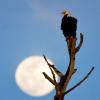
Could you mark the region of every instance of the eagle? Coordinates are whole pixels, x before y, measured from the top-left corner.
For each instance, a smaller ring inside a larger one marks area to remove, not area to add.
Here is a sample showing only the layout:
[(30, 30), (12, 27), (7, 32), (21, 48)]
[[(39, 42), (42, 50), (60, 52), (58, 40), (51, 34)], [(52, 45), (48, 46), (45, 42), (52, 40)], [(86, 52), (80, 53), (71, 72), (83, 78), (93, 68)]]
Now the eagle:
[(63, 16), (61, 24), (61, 30), (63, 31), (63, 35), (64, 35), (66, 39), (71, 37), (73, 37), (71, 36), (76, 37), (77, 23), (77, 19), (76, 18), (71, 16), (70, 12), (69, 12), (66, 10), (65, 10), (62, 12)]

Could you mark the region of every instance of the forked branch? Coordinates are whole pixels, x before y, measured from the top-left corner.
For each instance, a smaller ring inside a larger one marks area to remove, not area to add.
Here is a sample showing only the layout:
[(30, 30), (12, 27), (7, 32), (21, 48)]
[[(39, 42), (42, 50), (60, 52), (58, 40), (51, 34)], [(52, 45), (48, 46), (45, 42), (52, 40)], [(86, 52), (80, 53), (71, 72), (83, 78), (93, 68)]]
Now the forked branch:
[(45, 56), (44, 57), (44, 58), (50, 69), (53, 76), (53, 79), (56, 84), (56, 80), (55, 75), (51, 67), (50, 68), (51, 64), (49, 63), (48, 62)]
[(52, 68), (56, 74), (60, 77), (63, 77), (64, 76), (62, 72), (61, 72), (53, 65), (48, 62), (46, 56), (44, 54), (43, 56), (50, 69)]
[(51, 79), (44, 71), (43, 73), (44, 77), (55, 86), (56, 84), (53, 79)]
[(43, 56), (44, 58), (49, 67), (53, 77), (53, 79), (48, 76), (44, 71), (43, 74), (47, 80), (51, 82), (54, 86), (58, 86), (57, 85), (55, 74), (51, 66), (52, 66), (47, 60), (44, 54)]
[(94, 69), (94, 67), (91, 68), (91, 69), (83, 79), (71, 88), (64, 93), (64, 95), (68, 94), (70, 92), (80, 85), (82, 84), (80, 83), (82, 83), (87, 79)]

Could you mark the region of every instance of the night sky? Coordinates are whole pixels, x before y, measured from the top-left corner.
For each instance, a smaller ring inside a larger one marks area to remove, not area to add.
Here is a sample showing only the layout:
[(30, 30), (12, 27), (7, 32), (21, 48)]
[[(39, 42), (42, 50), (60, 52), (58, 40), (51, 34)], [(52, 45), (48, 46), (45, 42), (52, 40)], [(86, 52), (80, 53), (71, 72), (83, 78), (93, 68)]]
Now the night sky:
[(41, 56), (44, 54), (53, 62), (58, 69), (65, 73), (66, 70), (69, 62), (67, 49), (65, 39), (60, 29), (61, 19), (62, 17), (61, 12), (66, 9), (69, 9), (72, 14), (72, 16), (76, 17), (78, 19), (77, 34), (77, 42), (79, 42), (79, 34), (81, 31), (84, 35), (84, 42), (82, 47), (76, 56), (76, 65), (77, 71), (74, 75), (69, 85), (69, 88), (82, 79), (90, 69), (92, 66), (96, 66), (93, 72), (90, 76), (87, 81), (86, 81), (80, 86), (74, 90), (66, 96), (65, 95), (65, 100), (99, 100), (100, 96), (100, 78), (99, 80), (100, 74), (99, 75), (100, 67), (99, 61), (100, 57), (100, 52), (99, 54), (100, 48), (100, 33), (99, 29), (100, 25), (100, 1), (98, 0), (43, 0), (0, 0), (0, 100), (53, 100), (53, 96), (55, 95), (55, 91), (53, 91), (49, 94), (45, 96), (41, 97), (33, 97), (29, 96), (21, 91), (16, 84), (15, 79), (15, 72), (18, 65), (22, 60), (30, 56), (35, 55)]

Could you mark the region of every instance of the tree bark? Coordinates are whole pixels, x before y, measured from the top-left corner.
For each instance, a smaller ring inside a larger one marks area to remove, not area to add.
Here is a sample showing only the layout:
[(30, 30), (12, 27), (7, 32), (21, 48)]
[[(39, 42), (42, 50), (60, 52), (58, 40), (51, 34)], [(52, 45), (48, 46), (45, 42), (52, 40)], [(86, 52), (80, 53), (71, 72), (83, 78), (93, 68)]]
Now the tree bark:
[(54, 96), (54, 100), (64, 100), (64, 97), (60, 96), (56, 95), (58, 96)]

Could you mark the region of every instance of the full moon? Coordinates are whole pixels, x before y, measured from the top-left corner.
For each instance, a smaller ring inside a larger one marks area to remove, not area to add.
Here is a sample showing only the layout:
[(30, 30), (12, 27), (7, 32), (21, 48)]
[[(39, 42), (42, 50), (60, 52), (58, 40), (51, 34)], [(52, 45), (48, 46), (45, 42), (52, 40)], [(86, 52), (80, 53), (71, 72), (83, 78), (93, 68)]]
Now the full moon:
[[(15, 79), (18, 86), (23, 92), (31, 96), (42, 96), (46, 95), (51, 92), (54, 88), (54, 86), (46, 79), (45, 78), (42, 73), (43, 72), (47, 73), (47, 75), (49, 75), (52, 79), (52, 75), (50, 70), (47, 64), (42, 56), (31, 56), (27, 58), (22, 61), (18, 66), (15, 73)], [(48, 62), (52, 64), (52, 62), (48, 59), (46, 60), (50, 61)]]

